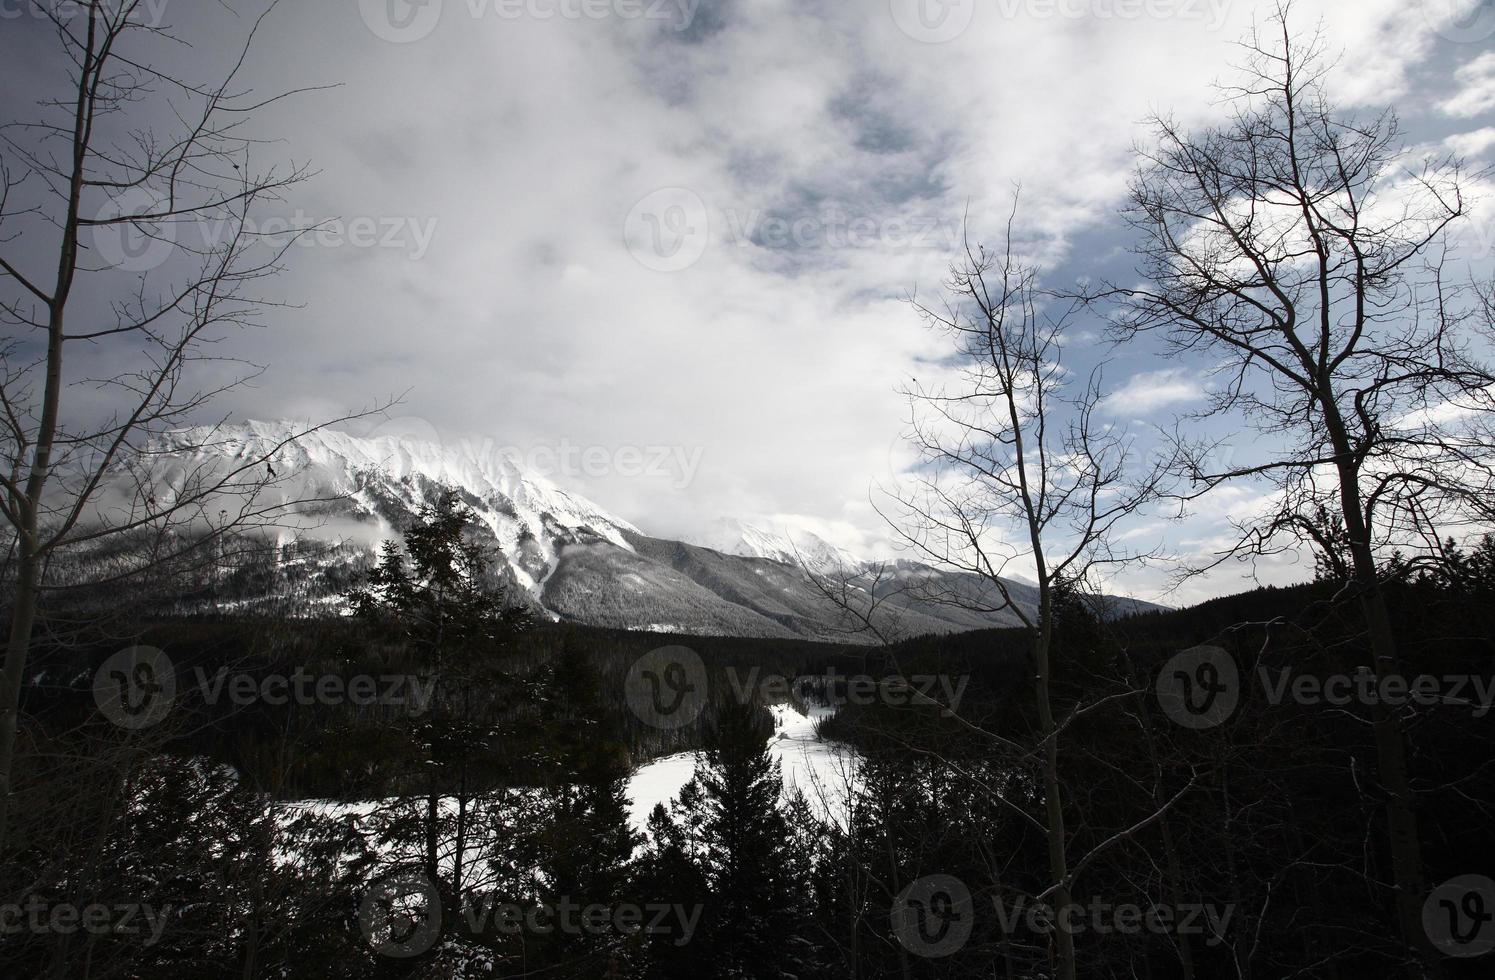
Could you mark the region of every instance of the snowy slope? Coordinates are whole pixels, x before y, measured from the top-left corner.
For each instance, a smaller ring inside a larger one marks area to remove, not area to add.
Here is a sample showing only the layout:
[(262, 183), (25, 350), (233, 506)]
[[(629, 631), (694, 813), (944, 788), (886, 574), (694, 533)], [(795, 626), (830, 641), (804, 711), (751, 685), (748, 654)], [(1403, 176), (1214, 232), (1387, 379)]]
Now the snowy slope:
[(732, 518), (721, 518), (704, 534), (689, 539), (689, 543), (712, 549), (729, 555), (767, 559), (787, 564), (805, 567), (814, 572), (821, 573), (858, 568), (866, 563), (811, 532), (801, 530), (792, 532), (786, 528), (768, 528)]
[[(968, 595), (976, 606), (992, 604), (988, 583), (910, 562), (894, 562), (891, 575), (873, 576), (874, 567), (812, 534), (772, 530), (733, 520), (722, 520), (698, 544), (654, 538), (576, 494), (569, 493), (487, 442), (442, 443), (401, 436), (362, 437), (339, 431), (321, 430), (288, 442), (297, 431), (284, 422), (253, 422), (211, 430), (186, 430), (160, 437), (152, 447), (158, 454), (155, 490), (166, 493), (202, 470), (225, 471), (269, 456), (276, 484), (267, 494), (295, 507), (301, 542), (294, 550), (278, 545), (270, 577), (248, 580), (276, 582), (271, 593), (217, 596), (218, 605), (251, 606), (282, 594), (304, 595), (312, 608), (336, 608), (356, 565), (369, 559), (382, 540), (393, 539), (449, 486), (477, 515), (476, 540), (490, 560), (495, 580), (516, 599), (550, 616), (605, 627), (697, 634), (846, 640), (845, 620), (805, 573), (846, 579), (860, 592), (878, 591), (904, 634), (956, 632), (1018, 623), (1011, 610), (980, 614), (918, 597), (926, 584), (936, 593)], [(1011, 583), (1017, 602), (1031, 608), (1031, 588)], [(305, 550), (307, 540), (332, 545)]]
[[(269, 456), (280, 482), (272, 492), (288, 500), (345, 497), (344, 501), (327, 509), (333, 516), (366, 526), (365, 542), (397, 537), (422, 506), (434, 502), (444, 486), (459, 489), (522, 586), (536, 595), (556, 568), (559, 553), (570, 544), (601, 542), (626, 550), (630, 548), (626, 536), (638, 529), (537, 474), (525, 471), (512, 457), (484, 444), (463, 441), (448, 445), (391, 436), (365, 438), (330, 429), (310, 433), (276, 450), (297, 431), (287, 422), (252, 422), (212, 430), (185, 430), (162, 437), (153, 448), (162, 452), (193, 446), (189, 453), (176, 452), (175, 466), (186, 468), (216, 458), (222, 465)], [(348, 532), (347, 521), (332, 520), (322, 530), (328, 536)]]

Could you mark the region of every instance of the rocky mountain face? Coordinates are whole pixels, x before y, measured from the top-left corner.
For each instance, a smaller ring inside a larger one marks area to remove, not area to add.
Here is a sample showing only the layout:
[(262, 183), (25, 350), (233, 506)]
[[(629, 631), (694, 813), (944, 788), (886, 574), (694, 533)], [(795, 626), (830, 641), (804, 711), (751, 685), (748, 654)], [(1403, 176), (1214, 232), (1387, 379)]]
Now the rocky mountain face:
[[(476, 516), (475, 537), (491, 557), (495, 579), (542, 615), (606, 627), (677, 633), (875, 641), (825, 596), (829, 588), (864, 608), (879, 599), (878, 627), (902, 635), (957, 632), (1019, 623), (1011, 609), (981, 614), (961, 606), (996, 604), (989, 585), (976, 578), (905, 561), (875, 562), (860, 559), (812, 535), (789, 535), (726, 518), (695, 543), (656, 538), (520, 465), (513, 457), (485, 446), (436, 444), (403, 437), (363, 437), (324, 429), (275, 449), (293, 431), (287, 423), (251, 423), (215, 430), (207, 440), (201, 430), (168, 435), (155, 447), (169, 470), (232, 465), (269, 454), (278, 481), (272, 492), (289, 502), (316, 499), (316, 506), (294, 506), (301, 526), (294, 541), (283, 535), (272, 560), (275, 588), (296, 593), (311, 607), (335, 605), (338, 590), (385, 539), (398, 539), (400, 530), (447, 487), (454, 488)], [(1015, 601), (1031, 613), (1037, 590), (1022, 582), (1009, 582)], [(1131, 600), (1111, 600), (1115, 610), (1146, 607)], [(252, 605), (257, 597), (245, 594), (233, 601)]]

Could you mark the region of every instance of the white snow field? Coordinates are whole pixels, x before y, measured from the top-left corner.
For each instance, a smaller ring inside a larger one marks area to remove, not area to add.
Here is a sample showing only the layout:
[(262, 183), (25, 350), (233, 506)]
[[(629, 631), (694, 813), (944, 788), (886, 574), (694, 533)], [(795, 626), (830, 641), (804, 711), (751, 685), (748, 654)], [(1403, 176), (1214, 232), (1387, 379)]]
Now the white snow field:
[[(812, 706), (809, 715), (802, 714), (790, 704), (769, 706), (774, 718), (775, 732), (769, 743), (771, 754), (780, 765), (786, 794), (796, 788), (803, 793), (818, 816), (845, 825), (849, 792), (855, 785), (859, 770), (859, 756), (846, 745), (822, 740), (815, 734), (814, 723), (835, 713), (833, 708)], [(629, 781), (628, 791), (634, 828), (643, 830), (655, 805), (671, 801), (694, 773), (696, 762), (696, 753), (681, 753), (656, 760), (640, 768)]]

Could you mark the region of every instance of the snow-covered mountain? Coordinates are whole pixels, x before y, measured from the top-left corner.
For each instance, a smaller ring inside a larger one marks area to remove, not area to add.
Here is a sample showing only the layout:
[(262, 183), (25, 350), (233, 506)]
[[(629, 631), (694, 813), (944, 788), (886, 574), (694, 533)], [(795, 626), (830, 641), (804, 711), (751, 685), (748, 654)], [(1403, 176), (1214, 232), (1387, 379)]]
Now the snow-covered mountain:
[[(160, 437), (152, 447), (160, 459), (156, 481), (165, 492), (195, 472), (239, 466), (267, 458), (276, 482), (270, 493), (294, 506), (303, 537), (322, 542), (321, 548), (297, 549), (294, 563), (277, 558), (276, 586), (284, 591), (293, 576), (294, 590), (315, 604), (333, 602), (353, 567), (367, 562), (382, 540), (392, 539), (447, 487), (454, 488), (476, 516), (478, 543), (490, 553), (496, 577), (517, 599), (550, 616), (607, 627), (701, 634), (847, 639), (844, 619), (806, 573), (843, 580), (848, 589), (885, 598), (885, 615), (898, 620), (898, 633), (955, 632), (1017, 623), (1011, 611), (983, 615), (919, 598), (930, 590), (990, 599), (981, 580), (909, 562), (867, 563), (812, 534), (769, 529), (725, 519), (694, 543), (656, 538), (525, 467), (511, 455), (479, 442), (443, 443), (396, 435), (366, 437), (323, 429), (288, 442), (297, 430), (284, 422), (253, 422), (212, 430), (186, 430)], [(1018, 603), (1030, 606), (1032, 587), (1011, 582)]]
[(288, 500), (344, 498), (342, 506), (318, 507), (321, 523), (307, 528), (313, 536), (346, 537), (367, 543), (396, 538), (424, 504), (433, 503), (443, 487), (458, 489), (521, 586), (536, 596), (555, 569), (560, 554), (568, 545), (602, 543), (628, 550), (627, 535), (640, 533), (631, 525), (523, 467), (511, 456), (491, 446), (465, 440), (445, 445), (398, 436), (361, 437), (337, 430), (317, 430), (288, 442), (299, 430), (285, 422), (250, 422), (226, 428), (182, 430), (159, 438), (152, 449), (172, 456), (174, 466), (190, 467), (216, 461), (231, 464), (268, 458), (278, 480), (272, 492)]
[(786, 528), (771, 529), (732, 518), (720, 518), (704, 533), (686, 540), (692, 543), (730, 555), (768, 559), (793, 565), (801, 565), (817, 573), (859, 568), (866, 562), (809, 531), (791, 531)]

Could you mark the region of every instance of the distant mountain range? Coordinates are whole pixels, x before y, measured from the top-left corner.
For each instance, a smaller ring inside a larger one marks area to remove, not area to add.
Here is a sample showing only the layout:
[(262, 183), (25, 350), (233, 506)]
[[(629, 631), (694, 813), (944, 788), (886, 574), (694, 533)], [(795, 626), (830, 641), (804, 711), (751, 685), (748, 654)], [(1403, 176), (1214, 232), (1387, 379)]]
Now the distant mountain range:
[(689, 538), (686, 542), (734, 556), (769, 559), (806, 568), (816, 573), (828, 573), (865, 565), (866, 561), (810, 532), (801, 530), (792, 535), (786, 530), (774, 531), (733, 518), (720, 518), (703, 534)]
[[(382, 539), (394, 539), (446, 487), (454, 488), (476, 516), (476, 537), (492, 560), (494, 577), (539, 614), (605, 627), (694, 634), (819, 639), (858, 639), (847, 632), (854, 624), (823, 594), (830, 585), (866, 604), (873, 595), (882, 601), (876, 623), (885, 631), (905, 636), (1017, 625), (1013, 611), (975, 612), (962, 606), (995, 604), (991, 586), (978, 577), (908, 561), (868, 562), (811, 534), (790, 535), (726, 518), (692, 543), (655, 537), (520, 465), (510, 454), (472, 443), (437, 444), (399, 436), (365, 437), (324, 429), (273, 450), (296, 430), (287, 422), (249, 424), (168, 434), (151, 447), (184, 471), (251, 460), (270, 454), (280, 482), (272, 491), (286, 500), (323, 499), (306, 513), (307, 528), (300, 533), (318, 546), (284, 545), (275, 588), (295, 592), (313, 606), (331, 604), (353, 569), (365, 565)], [(1016, 602), (1030, 613), (1038, 596), (1032, 584), (1006, 582)], [(1158, 607), (1137, 600), (1106, 599), (1107, 610), (1114, 613)], [(234, 596), (235, 605), (252, 605), (264, 596)]]

